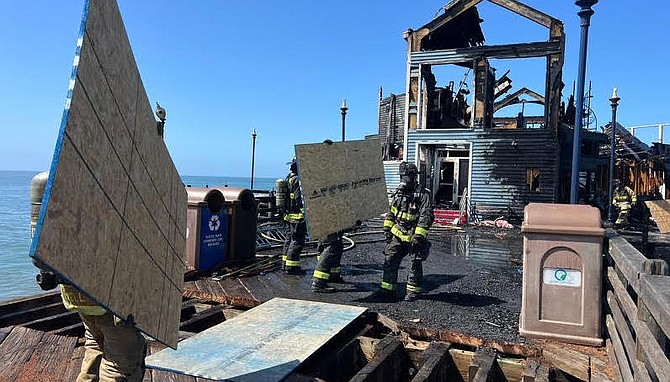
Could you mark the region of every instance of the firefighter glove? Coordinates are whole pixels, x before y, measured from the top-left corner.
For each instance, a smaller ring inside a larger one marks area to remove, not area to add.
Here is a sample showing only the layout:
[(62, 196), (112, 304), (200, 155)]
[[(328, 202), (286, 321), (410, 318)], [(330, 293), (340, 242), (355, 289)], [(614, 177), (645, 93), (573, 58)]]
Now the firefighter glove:
[(384, 231), (385, 239), (385, 240), (387, 244), (391, 243), (393, 239), (393, 235), (390, 231), (386, 230)]
[(413, 236), (412, 234), (411, 241), (412, 245), (415, 245), (419, 247), (422, 246), (425, 241), (425, 237), (422, 237), (424, 236), (414, 234)]

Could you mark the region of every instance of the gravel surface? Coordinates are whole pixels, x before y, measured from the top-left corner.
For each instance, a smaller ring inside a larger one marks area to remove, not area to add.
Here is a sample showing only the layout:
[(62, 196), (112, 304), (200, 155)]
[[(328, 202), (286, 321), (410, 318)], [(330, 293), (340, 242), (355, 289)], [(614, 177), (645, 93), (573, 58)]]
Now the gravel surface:
[(403, 302), (409, 261), (406, 257), (401, 266), (399, 279), (398, 302), (381, 302), (374, 294), (381, 282), (384, 244), (381, 233), (352, 236), (357, 243), (351, 250), (345, 252), (342, 263), (345, 284), (330, 284), (339, 290), (332, 294), (316, 294), (309, 291), (310, 276), (316, 262), (314, 257), (304, 258), (303, 267), (308, 270), (308, 276), (280, 275), (289, 288), (289, 292), (278, 292), (278, 296), (362, 306), (386, 315), (406, 326), (419, 326), (453, 331), (485, 339), (508, 343), (526, 343), (518, 332), (518, 322), (521, 306), (522, 264), (522, 239), (518, 229), (505, 229), (482, 227), (469, 227), (463, 230), (444, 230), (432, 229), (429, 238), (432, 243), (430, 255), (424, 263), (424, 287), (427, 291), (414, 302)]

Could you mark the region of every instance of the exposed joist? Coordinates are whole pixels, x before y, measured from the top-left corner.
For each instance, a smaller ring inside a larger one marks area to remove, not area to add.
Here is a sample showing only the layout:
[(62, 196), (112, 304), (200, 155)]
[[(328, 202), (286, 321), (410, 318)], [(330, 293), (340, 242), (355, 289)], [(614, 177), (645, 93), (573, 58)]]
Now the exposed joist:
[(493, 349), (485, 347), (478, 348), (468, 369), (468, 380), (471, 382), (485, 382), (489, 380), (502, 380), (502, 373), (499, 368), (496, 361), (497, 352)]
[(483, 57), (501, 59), (510, 59), (540, 57), (561, 53), (561, 42), (553, 41), (547, 42), (537, 42), (489, 46), (482, 46), (431, 51), (413, 52), (410, 56), (410, 64), (424, 64), (439, 65), (465, 63), (474, 61)]
[(529, 6), (513, 0), (488, 0), (497, 5), (507, 9), (513, 12), (548, 28), (552, 27), (551, 26), (552, 22), (559, 21), (550, 16)]
[(423, 353), (424, 363), (412, 380), (412, 382), (435, 382), (447, 380), (447, 373), (449, 368), (452, 364), (451, 358), (449, 354), (449, 350), (450, 344), (445, 342), (432, 342), (429, 346)]
[(378, 342), (374, 349), (374, 355), (370, 362), (359, 371), (349, 382), (355, 382), (399, 381), (402, 377), (404, 349), (401, 342), (392, 336), (387, 336)]

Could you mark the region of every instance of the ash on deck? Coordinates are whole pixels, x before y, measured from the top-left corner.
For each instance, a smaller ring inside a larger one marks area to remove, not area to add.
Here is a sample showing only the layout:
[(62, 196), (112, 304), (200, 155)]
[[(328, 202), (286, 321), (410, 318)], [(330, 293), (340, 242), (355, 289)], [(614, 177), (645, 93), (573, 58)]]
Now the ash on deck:
[[(391, 303), (377, 301), (372, 295), (381, 282), (384, 244), (379, 241), (382, 237), (381, 233), (351, 237), (357, 242), (353, 249), (345, 252), (342, 261), (342, 272), (347, 284), (333, 284), (339, 291), (332, 294), (317, 294), (310, 291), (311, 275), (316, 263), (315, 256), (303, 258), (303, 266), (309, 273), (305, 276), (288, 276), (278, 270), (256, 276), (241, 278), (230, 278), (216, 281), (208, 277), (185, 283), (185, 295), (240, 306), (251, 307), (276, 297), (282, 297), (362, 306), (387, 316), (412, 332), (446, 330), (472, 338), (511, 344), (524, 344), (524, 339), (518, 334), (518, 322), (521, 306), (521, 288), (522, 280), (521, 263), (522, 249), (521, 236), (518, 230), (473, 227), (463, 231), (433, 230), (429, 237), (433, 244), (429, 258), (424, 262), (425, 286), (426, 293), (414, 302), (402, 301), (409, 260), (405, 259), (400, 270), (399, 302)], [(279, 255), (278, 251), (267, 250), (258, 254), (265, 255)]]

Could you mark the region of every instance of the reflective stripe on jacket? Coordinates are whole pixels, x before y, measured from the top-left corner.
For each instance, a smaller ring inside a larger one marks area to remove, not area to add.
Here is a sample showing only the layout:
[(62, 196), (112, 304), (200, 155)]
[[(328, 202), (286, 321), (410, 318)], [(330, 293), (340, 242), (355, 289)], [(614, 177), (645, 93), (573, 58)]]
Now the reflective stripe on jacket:
[(416, 190), (412, 193), (406, 193), (400, 190), (394, 193), (390, 203), (389, 212), (385, 215), (384, 226), (385, 230), (390, 228), (391, 233), (402, 241), (410, 243), (412, 235), (418, 235), (426, 237), (429, 229), (433, 222), (433, 211), (430, 194), (428, 190), (422, 189), (417, 186)]
[(98, 305), (73, 287), (69, 285), (65, 285), (61, 284), (61, 298), (66, 309), (73, 310), (85, 315), (100, 316), (108, 312), (102, 307)]
[(298, 175), (296, 173), (290, 172), (286, 178), (287, 188), (288, 186), (289, 197), (286, 203), (286, 213), (283, 219), (290, 222), (299, 222), (305, 219), (303, 201), (300, 182)]

